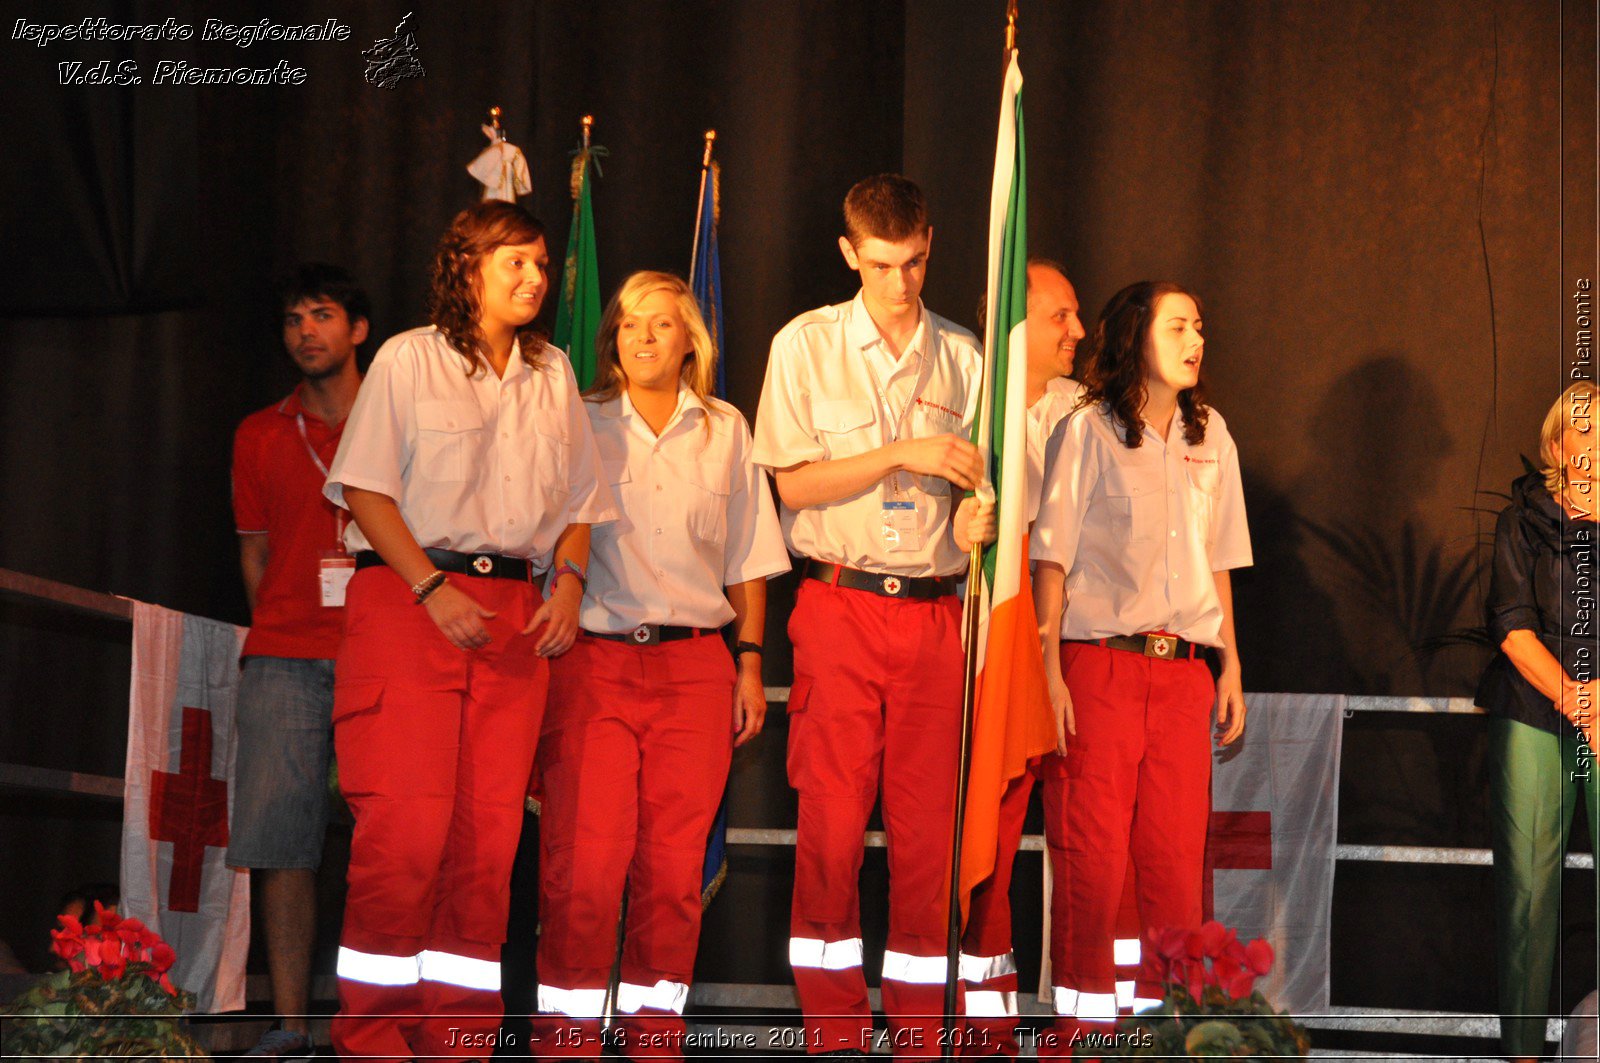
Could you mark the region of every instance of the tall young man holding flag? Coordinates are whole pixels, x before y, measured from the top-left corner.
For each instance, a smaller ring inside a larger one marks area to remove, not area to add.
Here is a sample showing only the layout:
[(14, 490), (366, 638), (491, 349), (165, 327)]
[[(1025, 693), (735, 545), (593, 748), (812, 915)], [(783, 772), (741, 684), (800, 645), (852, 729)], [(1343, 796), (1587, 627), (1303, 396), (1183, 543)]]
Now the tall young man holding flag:
[(880, 788), (890, 864), (890, 926), (881, 985), (893, 1046), (899, 1056), (936, 1057), (945, 972), (948, 860), (961, 723), (962, 661), (958, 586), (972, 540), (993, 538), (992, 509), (970, 500), (957, 505), (951, 491), (976, 487), (984, 477), (978, 450), (967, 438), (978, 409), (979, 353), (973, 336), (923, 307), (920, 298), (932, 234), (921, 189), (905, 177), (886, 173), (860, 181), (846, 196), (841, 254), (863, 284), (853, 301), (808, 312), (789, 323), (773, 341), (756, 427), (755, 460), (775, 473), (787, 547), (807, 561), (789, 628), (796, 664), (790, 703), (789, 777), (800, 797), (790, 952), (811, 1052), (863, 1052), (871, 1035), (857, 892), (866, 823)]

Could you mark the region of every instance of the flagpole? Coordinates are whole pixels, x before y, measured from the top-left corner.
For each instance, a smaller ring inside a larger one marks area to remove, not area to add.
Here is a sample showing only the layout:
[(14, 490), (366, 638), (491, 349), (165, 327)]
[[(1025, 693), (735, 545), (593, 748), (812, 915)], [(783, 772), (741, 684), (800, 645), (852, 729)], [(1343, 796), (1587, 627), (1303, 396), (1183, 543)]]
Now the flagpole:
[(700, 247), (700, 235), (703, 215), (705, 192), (716, 134), (713, 128), (704, 133), (704, 147), (695, 225), (691, 256), (690, 279), (692, 284), (698, 262)]
[[(948, 889), (948, 908), (946, 970), (941, 1060), (952, 1061), (955, 1057), (955, 1035), (960, 946), (962, 934), (960, 881), (977, 676), (979, 620), (983, 571), (983, 544), (974, 542), (970, 548), (965, 600), (963, 641), (964, 653), (963, 697)], [(1015, 49), (1018, 0), (1008, 0), (1004, 56), (1007, 65)], [(987, 397), (993, 394), (992, 361), (986, 348), (981, 393)], [(990, 331), (998, 327), (994, 315), (999, 312), (999, 306), (989, 305)], [(985, 485), (989, 482), (986, 468)]]

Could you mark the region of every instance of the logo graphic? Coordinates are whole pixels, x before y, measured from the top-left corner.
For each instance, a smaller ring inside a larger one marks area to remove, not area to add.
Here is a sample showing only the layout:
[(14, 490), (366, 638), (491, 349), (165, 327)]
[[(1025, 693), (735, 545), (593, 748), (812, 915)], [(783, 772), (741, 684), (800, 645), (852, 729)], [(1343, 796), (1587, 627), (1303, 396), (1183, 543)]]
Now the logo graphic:
[(642, 624), (632, 632), (632, 636), (635, 642), (642, 645), (650, 642), (651, 638), (651, 633), (648, 625)]
[(425, 77), (425, 70), (417, 57), (418, 45), (410, 24), (412, 13), (408, 12), (397, 25), (393, 37), (376, 39), (374, 44), (361, 53), (366, 62), (364, 78), (369, 83), (392, 91), (402, 80)]
[(888, 576), (883, 579), (882, 585), (885, 592), (891, 596), (898, 595), (902, 589), (902, 582), (899, 578), (892, 576)]
[(479, 556), (473, 559), (472, 564), (473, 569), (481, 575), (489, 575), (493, 568), (493, 563), (490, 557), (486, 556)]

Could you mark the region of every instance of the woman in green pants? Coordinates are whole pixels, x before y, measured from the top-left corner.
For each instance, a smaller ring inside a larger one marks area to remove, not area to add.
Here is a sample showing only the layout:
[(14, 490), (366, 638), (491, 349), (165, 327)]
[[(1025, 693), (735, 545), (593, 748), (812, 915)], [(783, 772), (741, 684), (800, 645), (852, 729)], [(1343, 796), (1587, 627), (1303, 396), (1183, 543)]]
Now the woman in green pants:
[(1600, 549), (1596, 466), (1600, 461), (1600, 403), (1594, 383), (1580, 382), (1567, 389), (1546, 416), (1540, 438), (1541, 469), (1514, 482), (1511, 503), (1498, 517), (1487, 631), (1500, 650), (1481, 681), (1475, 701), (1490, 713), (1491, 823), (1496, 894), (1499, 996), (1503, 1050), (1514, 1060), (1532, 1060), (1542, 1052), (1561, 912), (1561, 875), (1573, 811), (1580, 793), (1585, 795), (1592, 846), (1600, 850), (1600, 794), (1594, 760), (1596, 716), (1600, 709), (1600, 618), (1597, 614)]

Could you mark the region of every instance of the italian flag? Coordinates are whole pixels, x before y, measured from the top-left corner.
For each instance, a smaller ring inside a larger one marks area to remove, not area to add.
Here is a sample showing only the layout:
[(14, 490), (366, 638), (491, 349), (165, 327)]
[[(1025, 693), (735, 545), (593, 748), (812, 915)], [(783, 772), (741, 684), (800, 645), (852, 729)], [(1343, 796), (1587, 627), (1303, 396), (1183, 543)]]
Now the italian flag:
[(978, 664), (960, 878), (963, 909), (972, 888), (992, 874), (996, 856), (998, 805), (1008, 782), (1024, 773), (1028, 759), (1052, 750), (1055, 745), (1028, 569), (1026, 494), (1026, 187), (1021, 75), (1015, 49), (1010, 52), (1001, 100), (990, 217), (986, 303), (985, 359), (981, 402), (974, 441), (984, 453), (998, 505), (998, 539), (984, 553), (977, 648)]

